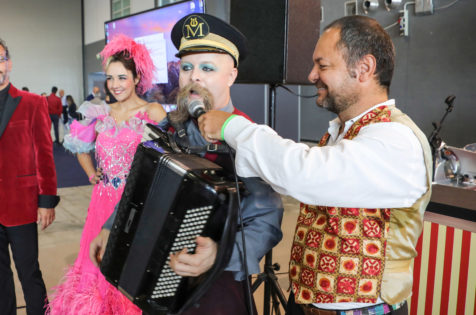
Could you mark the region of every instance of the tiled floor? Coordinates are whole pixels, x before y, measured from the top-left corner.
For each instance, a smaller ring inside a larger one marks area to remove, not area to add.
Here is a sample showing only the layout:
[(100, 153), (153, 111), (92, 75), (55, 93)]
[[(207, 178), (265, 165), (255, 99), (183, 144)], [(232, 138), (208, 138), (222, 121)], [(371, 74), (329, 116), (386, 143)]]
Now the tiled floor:
[[(56, 210), (56, 219), (54, 223), (44, 231), (39, 231), (39, 239), (40, 265), (48, 292), (51, 292), (51, 288), (59, 283), (66, 267), (73, 263), (79, 250), (79, 243), (90, 197), (92, 186), (78, 186), (80, 187), (64, 188), (59, 189), (58, 193), (61, 197), (61, 201)], [(283, 197), (283, 201), (285, 205), (285, 211), (282, 226), (284, 237), (280, 244), (273, 249), (273, 263), (279, 263), (282, 269), (276, 273), (280, 284), (283, 290), (287, 290), (288, 286), (287, 273), (288, 269), (289, 253), (296, 220), (298, 212), (298, 204), (294, 199), (287, 197)], [(263, 285), (261, 285), (255, 293), (255, 300), (258, 308), (259, 314), (263, 314)], [(16, 278), (17, 305), (21, 307), (25, 305), (20, 284)], [(22, 315), (26, 314), (25, 308), (20, 308), (17, 314)], [(287, 298), (288, 293), (284, 291), (284, 294)]]

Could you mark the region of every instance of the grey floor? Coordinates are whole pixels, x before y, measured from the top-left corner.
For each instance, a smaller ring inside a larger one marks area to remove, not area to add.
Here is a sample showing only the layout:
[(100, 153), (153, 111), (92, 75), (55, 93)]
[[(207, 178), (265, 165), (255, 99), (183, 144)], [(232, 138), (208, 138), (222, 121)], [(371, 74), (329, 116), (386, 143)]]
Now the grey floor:
[[(40, 266), (48, 292), (61, 281), (65, 268), (73, 263), (79, 250), (79, 243), (82, 229), (85, 219), (92, 189), (92, 186), (78, 186), (80, 187), (63, 188), (59, 189), (58, 193), (61, 197), (61, 201), (56, 209), (56, 219), (54, 223), (44, 231), (39, 231), (39, 254)], [(285, 205), (285, 211), (282, 226), (284, 237), (280, 244), (273, 249), (273, 262), (281, 264), (281, 270), (277, 272), (278, 279), (286, 297), (288, 294), (287, 290), (289, 285), (287, 275), (290, 249), (295, 225), (298, 212), (298, 203), (294, 199), (287, 197), (283, 197), (283, 201)], [(22, 292), (21, 287), (17, 279), (15, 280), (18, 310), (19, 315), (27, 314), (25, 308), (20, 308), (25, 305)], [(259, 313), (263, 314), (263, 285), (262, 284), (254, 294)]]

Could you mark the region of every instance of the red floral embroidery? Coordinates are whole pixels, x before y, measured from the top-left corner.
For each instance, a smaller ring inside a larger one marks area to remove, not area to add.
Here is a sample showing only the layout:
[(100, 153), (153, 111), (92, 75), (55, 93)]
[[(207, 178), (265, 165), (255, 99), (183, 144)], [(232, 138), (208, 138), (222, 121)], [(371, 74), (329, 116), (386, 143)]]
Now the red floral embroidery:
[(377, 259), (368, 258), (364, 258), (363, 260), (362, 269), (362, 274), (367, 275), (375, 276), (379, 274), (381, 271), (381, 261)]
[(346, 234), (350, 234), (354, 233), (358, 226), (357, 220), (349, 220), (344, 223), (343, 224), (344, 230), (348, 233)]
[(345, 294), (349, 294), (353, 295), (355, 293), (356, 285), (356, 280), (355, 278), (345, 277), (339, 277), (337, 281), (337, 293)]
[(297, 262), (300, 262), (303, 254), (303, 248), (299, 245), (295, 244), (292, 248), (291, 255), (291, 259)]
[(315, 257), (311, 254), (307, 254), (306, 256), (306, 260), (307, 264), (311, 267), (314, 267), (315, 261)]
[(290, 270), (290, 274), (293, 279), (297, 274), (297, 270), (296, 266), (293, 266)]
[(331, 282), (328, 278), (322, 277), (324, 278), (319, 279), (319, 285), (322, 290), (326, 291), (330, 291), (331, 289)]
[(331, 294), (317, 293), (315, 299), (316, 303), (330, 303), (334, 302), (334, 298)]
[(319, 144), (317, 145), (322, 146), (326, 145), (330, 136), (330, 135), (327, 131), (322, 138), (320, 140)]
[(300, 278), (301, 282), (310, 287), (312, 287), (314, 284), (315, 274), (312, 270), (305, 268), (304, 268), (301, 273), (301, 277)]
[(350, 271), (354, 270), (356, 267), (356, 265), (353, 260), (350, 259), (345, 261), (344, 260), (343, 264), (342, 264), (345, 270)]
[(363, 222), (363, 226), (364, 236), (371, 237), (381, 237), (382, 235), (382, 229), (381, 224), (382, 223), (377, 220), (373, 219), (364, 219)]
[(297, 294), (295, 293), (298, 292), (299, 286), (296, 282), (292, 282), (292, 289), (293, 293)]
[(359, 216), (359, 208), (342, 208), (341, 213), (343, 214), (341, 215), (354, 216)]
[(348, 239), (343, 238), (342, 241), (342, 247), (341, 252), (345, 254), (359, 254), (360, 248), (360, 246), (359, 239), (346, 238)]
[(382, 214), (385, 221), (389, 221), (390, 219), (391, 213), (390, 209), (382, 209), (381, 212), (382, 210)]
[(326, 221), (326, 217), (324, 215), (320, 215), (317, 220), (316, 223), (318, 225), (323, 225)]
[(351, 302), (351, 299), (350, 298), (342, 297), (338, 297), (337, 299), (337, 303), (340, 303)]
[(362, 303), (376, 303), (377, 301), (377, 299), (375, 298), (359, 298), (358, 297), (357, 302)]
[(319, 247), (320, 242), (322, 235), (322, 234), (314, 230), (310, 230), (308, 234), (306, 240), (306, 245), (310, 247), (315, 248)]
[(323, 254), (320, 257), (319, 265), (318, 270), (327, 272), (332, 273), (334, 273), (336, 269), (337, 265), (337, 257), (331, 255)]
[(303, 219), (302, 222), (304, 225), (310, 225), (314, 222), (316, 215), (315, 213), (310, 211), (306, 215)]
[(326, 232), (330, 234), (334, 234), (337, 235), (339, 231), (339, 218), (337, 217), (332, 217), (328, 219), (328, 225), (325, 229)]
[[(380, 283), (385, 261), (384, 255), (387, 235), (389, 227), (390, 209), (368, 209), (331, 207), (302, 204), (295, 235), (291, 256), (290, 275), (292, 279), (292, 289), (296, 294), (298, 303), (366, 302), (375, 302), (379, 293)], [(385, 106), (381, 106), (367, 113), (351, 126), (344, 137), (349, 140), (355, 138), (363, 127), (370, 124), (386, 121), (390, 121), (390, 110)], [(326, 145), (330, 136), (327, 132), (319, 141), (320, 146)]]
[(378, 210), (376, 209), (364, 209), (364, 212), (368, 215), (374, 215), (376, 214)]
[(360, 291), (365, 293), (368, 292), (372, 291), (373, 287), (372, 282), (370, 281), (366, 281), (361, 285), (360, 286)]
[(309, 301), (312, 295), (312, 292), (306, 289), (303, 289), (301, 293), (301, 297), (305, 300)]
[(330, 251), (334, 250), (336, 246), (336, 242), (335, 239), (331, 238), (327, 238), (329, 239), (325, 240), (324, 245), (325, 248)]
[(377, 254), (380, 250), (380, 247), (375, 243), (369, 242), (371, 243), (366, 244), (366, 250), (369, 255), (373, 255)]
[(338, 213), (338, 209), (335, 207), (327, 207), (326, 209), (329, 215), (337, 215)]

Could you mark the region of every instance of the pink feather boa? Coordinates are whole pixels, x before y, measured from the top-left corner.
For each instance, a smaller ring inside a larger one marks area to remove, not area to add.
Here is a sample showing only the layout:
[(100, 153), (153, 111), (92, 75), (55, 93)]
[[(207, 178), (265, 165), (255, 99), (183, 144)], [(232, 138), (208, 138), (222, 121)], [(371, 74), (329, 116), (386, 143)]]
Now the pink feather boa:
[(148, 50), (145, 45), (137, 43), (132, 39), (125, 35), (119, 34), (112, 39), (105, 47), (100, 54), (103, 60), (103, 67), (106, 68), (109, 58), (115, 54), (122, 51), (127, 51), (135, 63), (136, 71), (140, 76), (140, 81), (137, 86), (137, 93), (141, 95), (152, 88), (155, 68)]
[(97, 277), (90, 275), (89, 277), (73, 266), (69, 270), (65, 276), (66, 281), (57, 287), (53, 299), (47, 307), (46, 315), (65, 315), (69, 314), (80, 315), (94, 315), (98, 314), (105, 315), (138, 315), (143, 314), (141, 310), (104, 279), (101, 274), (102, 281), (98, 281)]

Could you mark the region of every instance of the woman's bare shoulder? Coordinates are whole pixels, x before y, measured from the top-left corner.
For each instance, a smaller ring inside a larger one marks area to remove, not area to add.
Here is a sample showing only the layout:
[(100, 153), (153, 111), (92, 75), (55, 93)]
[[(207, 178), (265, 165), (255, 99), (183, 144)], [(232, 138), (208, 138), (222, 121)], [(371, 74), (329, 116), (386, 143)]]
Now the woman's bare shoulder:
[(157, 122), (161, 121), (166, 116), (166, 112), (162, 106), (161, 104), (155, 102), (153, 103), (149, 103), (147, 107), (147, 112), (149, 116), (149, 118)]

